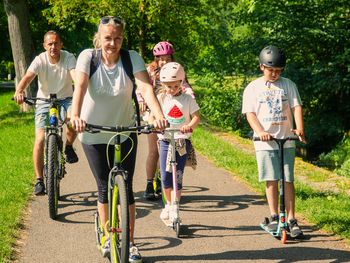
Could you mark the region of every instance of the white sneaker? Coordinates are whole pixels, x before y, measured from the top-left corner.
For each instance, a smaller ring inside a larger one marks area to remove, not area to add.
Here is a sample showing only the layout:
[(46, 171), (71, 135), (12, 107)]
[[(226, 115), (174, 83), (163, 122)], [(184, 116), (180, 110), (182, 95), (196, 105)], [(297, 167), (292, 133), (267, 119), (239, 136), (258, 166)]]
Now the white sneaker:
[(129, 262), (136, 263), (140, 263), (142, 262), (142, 258), (139, 252), (137, 247), (133, 244), (130, 244), (129, 255)]
[(165, 209), (162, 209), (160, 216), (161, 219), (163, 220), (167, 220), (169, 219), (170, 205), (166, 204), (164, 208)]

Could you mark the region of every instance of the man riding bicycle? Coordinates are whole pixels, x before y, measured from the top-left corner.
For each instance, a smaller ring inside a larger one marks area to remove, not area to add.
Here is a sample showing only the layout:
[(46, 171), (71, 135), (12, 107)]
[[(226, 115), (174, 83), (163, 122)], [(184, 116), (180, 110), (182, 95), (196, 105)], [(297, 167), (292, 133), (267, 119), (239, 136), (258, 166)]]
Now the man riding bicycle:
[[(35, 57), (26, 73), (19, 83), (14, 94), (14, 99), (18, 104), (22, 104), (24, 100), (24, 91), (38, 74), (38, 88), (37, 97), (45, 98), (49, 98), (52, 93), (57, 94), (57, 98), (72, 97), (73, 92), (73, 88), (72, 84), (74, 79), (76, 59), (72, 53), (62, 50), (63, 44), (59, 34), (55, 31), (49, 30), (44, 36), (44, 41), (43, 46), (46, 51)], [(48, 119), (49, 103), (38, 102), (35, 111), (35, 140), (33, 152), (33, 157), (36, 179), (34, 194), (39, 195), (45, 194), (45, 186), (43, 180), (43, 173), (44, 163), (43, 156), (44, 152), (45, 128)], [(73, 129), (68, 127), (66, 137), (66, 145), (65, 149), (66, 159), (67, 163), (74, 163), (79, 160), (72, 146), (77, 134)], [(68, 98), (63, 101), (61, 106), (67, 111), (68, 118), (70, 114), (71, 98)]]

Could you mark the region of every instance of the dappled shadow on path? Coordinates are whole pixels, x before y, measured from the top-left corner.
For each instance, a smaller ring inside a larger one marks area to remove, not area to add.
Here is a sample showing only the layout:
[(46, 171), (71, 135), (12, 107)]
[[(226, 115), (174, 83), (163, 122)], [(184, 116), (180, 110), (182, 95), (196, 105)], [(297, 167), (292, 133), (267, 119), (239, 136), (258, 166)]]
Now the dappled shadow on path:
[[(227, 196), (219, 195), (205, 195), (210, 189), (204, 187), (192, 186), (186, 186), (183, 190), (184, 194), (181, 198), (180, 210), (184, 212), (199, 212), (216, 213), (223, 212), (240, 210), (245, 209), (252, 205), (265, 205), (266, 203), (264, 198), (258, 195), (231, 195)], [(136, 205), (138, 209), (137, 218), (146, 217), (150, 212), (150, 210), (157, 210), (162, 208), (162, 200), (160, 199), (156, 201), (149, 201), (145, 200), (142, 196), (144, 192), (139, 192), (134, 195), (137, 197), (137, 205)], [(192, 194), (196, 192), (196, 195)], [(199, 192), (202, 195), (198, 195)]]
[[(71, 193), (64, 195), (60, 197), (58, 205), (58, 215), (56, 220), (64, 223), (83, 224), (93, 224), (93, 219), (88, 222), (80, 220), (76, 220), (75, 218), (83, 218), (80, 216), (75, 216), (73, 221), (73, 215), (78, 214), (85, 213), (91, 211), (96, 211), (96, 206), (97, 194), (96, 190), (91, 192), (85, 192)], [(83, 209), (75, 208), (71, 211), (61, 213), (63, 212), (61, 211), (72, 206), (79, 207)]]
[(350, 252), (341, 250), (306, 247), (295, 246), (291, 247), (286, 246), (284, 247), (279, 247), (261, 250), (234, 250), (217, 253), (194, 254), (190, 255), (172, 255), (170, 254), (165, 256), (149, 257), (143, 261), (144, 263), (159, 262), (168, 262), (166, 261), (179, 262), (187, 261), (194, 262), (213, 262), (221, 260), (227, 262), (232, 261), (255, 260), (253, 261), (264, 260), (274, 260), (280, 263), (293, 262), (315, 262), (329, 260), (329, 262), (337, 263), (348, 262), (350, 261)]

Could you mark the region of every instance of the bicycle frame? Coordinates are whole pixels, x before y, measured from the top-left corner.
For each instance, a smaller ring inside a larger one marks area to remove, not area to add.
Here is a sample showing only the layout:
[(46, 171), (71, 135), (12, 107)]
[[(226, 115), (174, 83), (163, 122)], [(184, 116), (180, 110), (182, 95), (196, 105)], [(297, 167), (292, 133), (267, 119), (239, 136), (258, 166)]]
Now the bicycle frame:
[[(122, 161), (121, 150), (121, 136), (123, 132), (131, 132), (140, 131), (144, 133), (149, 133), (152, 126), (148, 125), (144, 126), (128, 127), (112, 127), (87, 124), (86, 131), (93, 133), (104, 131), (103, 132), (115, 133), (115, 134), (107, 145), (107, 161), (108, 159), (108, 150), (110, 142), (114, 139), (114, 149), (115, 147), (114, 164), (110, 171), (108, 181), (108, 209), (109, 207), (108, 215), (109, 229), (108, 229), (111, 245), (111, 262), (115, 263), (118, 262), (128, 262), (129, 258), (129, 242), (130, 238), (129, 225), (129, 205), (127, 191), (128, 187), (127, 183), (128, 171), (124, 170), (121, 165)], [(101, 239), (97, 236), (97, 243)], [(118, 210), (120, 206), (120, 213)]]

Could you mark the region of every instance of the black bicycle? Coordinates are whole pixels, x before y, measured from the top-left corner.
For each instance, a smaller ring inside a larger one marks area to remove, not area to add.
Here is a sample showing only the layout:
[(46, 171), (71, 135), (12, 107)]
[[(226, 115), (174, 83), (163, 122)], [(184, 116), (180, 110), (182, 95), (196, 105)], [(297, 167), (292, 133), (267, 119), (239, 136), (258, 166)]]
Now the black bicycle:
[(60, 197), (60, 182), (63, 178), (66, 172), (65, 167), (65, 158), (63, 150), (63, 145), (62, 134), (66, 116), (62, 116), (61, 111), (61, 102), (72, 97), (67, 97), (58, 99), (56, 94), (50, 94), (50, 98), (28, 97), (24, 97), (24, 102), (30, 105), (35, 105), (38, 100), (49, 103), (49, 123), (45, 127), (45, 139), (44, 162), (44, 174), (46, 185), (46, 191), (48, 198), (49, 215), (51, 219), (56, 219), (58, 212), (58, 201)]
[[(149, 134), (153, 128), (153, 125), (134, 126), (126, 127), (119, 126), (115, 127), (86, 124), (86, 131), (92, 133), (106, 132), (114, 134), (108, 144), (110, 144), (114, 140), (115, 153), (114, 158), (114, 164), (110, 171), (108, 181), (108, 205), (109, 211), (108, 220), (105, 226), (101, 225), (99, 214), (95, 212), (95, 224), (96, 240), (98, 248), (102, 248), (101, 247), (107, 238), (107, 233), (103, 233), (105, 229), (107, 229), (110, 242), (110, 261), (114, 263), (124, 263), (129, 262), (129, 245), (130, 241), (129, 222), (129, 205), (127, 192), (128, 184), (127, 186), (128, 171), (122, 168), (121, 147), (121, 136), (130, 137), (123, 133), (131, 132), (135, 132)], [(109, 160), (108, 155), (106, 160)]]

